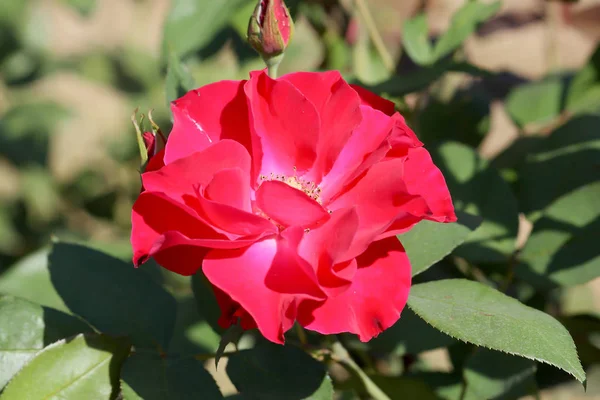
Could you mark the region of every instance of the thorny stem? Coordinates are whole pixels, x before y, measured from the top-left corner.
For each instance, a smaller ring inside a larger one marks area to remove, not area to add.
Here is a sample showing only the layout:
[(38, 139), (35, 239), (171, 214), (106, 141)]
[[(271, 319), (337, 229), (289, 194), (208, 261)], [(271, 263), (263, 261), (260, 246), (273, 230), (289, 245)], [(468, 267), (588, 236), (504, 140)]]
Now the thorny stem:
[(356, 363), (352, 358), (348, 352), (338, 340), (332, 346), (332, 360), (336, 361), (346, 368), (350, 372), (358, 376), (364, 384), (364, 387), (369, 396), (374, 400), (391, 400), (371, 379)]
[(384, 42), (378, 30), (375, 22), (369, 10), (365, 0), (355, 0), (355, 4), (359, 13), (360, 13), (367, 29), (372, 42), (380, 56), (384, 65), (389, 72), (395, 72), (395, 64), (393, 59), (386, 47)]

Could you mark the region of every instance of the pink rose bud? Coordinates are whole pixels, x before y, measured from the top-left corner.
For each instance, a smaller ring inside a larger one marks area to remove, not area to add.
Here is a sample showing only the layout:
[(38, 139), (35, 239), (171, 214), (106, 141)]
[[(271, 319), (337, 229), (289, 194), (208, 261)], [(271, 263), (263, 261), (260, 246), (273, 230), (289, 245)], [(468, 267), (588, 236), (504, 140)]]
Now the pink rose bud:
[(285, 50), (290, 40), (293, 30), (293, 22), (287, 8), (282, 0), (259, 0), (259, 1), (250, 19), (248, 29), (248, 40), (251, 46), (266, 60), (273, 58), (282, 54)]

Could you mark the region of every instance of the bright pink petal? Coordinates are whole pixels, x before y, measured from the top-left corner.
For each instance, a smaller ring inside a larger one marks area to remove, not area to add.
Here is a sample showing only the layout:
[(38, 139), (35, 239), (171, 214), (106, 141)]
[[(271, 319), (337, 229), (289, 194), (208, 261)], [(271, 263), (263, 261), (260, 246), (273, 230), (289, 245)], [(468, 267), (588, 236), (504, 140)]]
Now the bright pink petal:
[(329, 208), (334, 210), (355, 207), (359, 217), (359, 231), (354, 241), (352, 251), (346, 256), (351, 259), (364, 251), (371, 241), (382, 232), (403, 212), (408, 212), (407, 207), (411, 207), (410, 210), (420, 205), (423, 210), (418, 210), (422, 213), (426, 207), (423, 202), (413, 205), (414, 199), (419, 200), (417, 196), (413, 195), (408, 192), (403, 180), (404, 175), (404, 159), (392, 159), (392, 160), (380, 162), (371, 167), (362, 177), (330, 204)]
[(328, 212), (317, 202), (302, 191), (292, 187), (283, 182), (277, 181), (264, 181), (256, 192), (256, 200), (258, 208), (273, 220), (285, 227), (290, 226), (295, 226), (308, 227), (329, 217)]
[(354, 85), (350, 85), (356, 92), (360, 96), (362, 105), (367, 105), (384, 113), (391, 116), (395, 111), (395, 107), (394, 103), (381, 97), (374, 93), (360, 86), (352, 84)]
[(246, 236), (251, 236), (271, 234), (278, 232), (276, 226), (261, 216), (224, 204), (219, 203), (206, 199), (202, 194), (198, 193), (196, 198), (197, 202), (197, 207), (196, 209), (200, 216), (214, 226), (222, 230), (235, 235)]
[(258, 143), (253, 143), (253, 155), (256, 170), (265, 175), (272, 173), (283, 174), (287, 176), (294, 176), (294, 166), (299, 173), (306, 171), (312, 166), (316, 158), (320, 123), (319, 115), (310, 101), (303, 95), (290, 83), (284, 80), (273, 80), (263, 71), (251, 73), (251, 78), (245, 86), (245, 90), (251, 112), (251, 124), (255, 133), (254, 139)]
[(428, 207), (423, 214), (419, 214), (419, 210), (407, 210), (412, 214), (418, 216), (422, 216), (427, 219), (439, 222), (454, 222), (457, 220), (449, 191), (444, 178), (441, 172), (434, 164), (427, 150), (423, 148), (414, 148), (409, 151), (404, 167), (404, 182), (409, 193), (423, 198)]
[(319, 182), (323, 176), (331, 169), (342, 148), (362, 119), (359, 107), (361, 103), (359, 96), (343, 79), (338, 71), (331, 71), (323, 73), (299, 72), (286, 75), (281, 78), (290, 82), (314, 105), (321, 119), (320, 136), (317, 151), (317, 159), (310, 174), (307, 178)]
[(358, 335), (361, 341), (366, 342), (394, 324), (398, 319), (408, 299), (411, 281), (411, 270), (408, 258), (400, 242), (395, 238), (389, 238), (371, 244), (367, 250), (357, 258), (358, 268), (351, 285), (344, 293), (336, 297), (327, 299), (324, 303), (312, 302), (306, 302), (302, 304), (298, 312), (298, 321), (306, 328), (324, 334), (334, 334), (344, 332), (350, 332)]
[(194, 196), (197, 186), (207, 187), (216, 173), (224, 169), (238, 168), (249, 177), (251, 160), (247, 150), (240, 144), (232, 140), (223, 140), (189, 156), (172, 162), (159, 170), (142, 174), (144, 188), (149, 191), (158, 191), (166, 193), (172, 198), (184, 202), (184, 195)]
[[(202, 260), (207, 253), (211, 248), (226, 249), (238, 249), (246, 247), (257, 241), (262, 239), (262, 236), (233, 240), (225, 239), (195, 239), (189, 238), (176, 231), (168, 231), (158, 236), (145, 258), (153, 257), (159, 265), (172, 271), (185, 276), (194, 274), (202, 264)], [(138, 264), (143, 260), (137, 259)]]
[(180, 204), (162, 193), (150, 192), (146, 191), (140, 194), (133, 207), (131, 240), (134, 253), (134, 264), (138, 265), (142, 263), (149, 257), (156, 242), (163, 233), (170, 231), (176, 231), (186, 237), (219, 240), (224, 240), (228, 238), (220, 234), (198, 217), (195, 211), (185, 205)]
[(394, 126), (388, 140), (391, 148), (386, 157), (404, 157), (407, 153), (408, 149), (418, 147), (422, 147), (423, 143), (418, 139), (416, 135), (406, 123), (404, 118), (399, 113), (395, 113), (392, 117), (394, 121)]
[[(393, 126), (393, 120), (379, 111), (373, 109), (362, 105), (360, 109), (362, 113), (362, 121), (354, 131), (337, 158), (330, 172), (326, 175), (321, 184), (321, 187), (323, 191), (321, 195), (324, 200), (329, 200), (339, 192), (343, 186), (365, 169), (369, 167), (383, 158), (390, 148), (387, 142), (387, 138), (390, 133)], [(374, 153), (375, 157), (369, 157)]]
[(358, 215), (354, 207), (336, 211), (331, 215), (331, 219), (321, 226), (306, 233), (298, 248), (298, 254), (315, 268), (319, 284), (328, 296), (334, 296), (346, 290), (349, 286), (356, 270), (356, 263), (343, 261), (342, 256), (346, 254), (352, 243), (359, 225)]
[(166, 150), (162, 149), (155, 155), (150, 157), (145, 167), (144, 172), (149, 172), (158, 170), (164, 166), (164, 155), (165, 151)]
[(248, 111), (243, 88), (246, 81), (220, 81), (189, 92), (181, 98), (173, 102), (171, 106), (174, 119), (173, 127), (166, 146), (165, 163), (169, 163), (202, 150), (211, 144), (224, 139), (231, 139), (237, 141), (250, 150), (250, 133), (248, 121)]
[(233, 168), (231, 169), (225, 169), (220, 171), (215, 174), (210, 182), (205, 189), (204, 194), (207, 199), (215, 202), (225, 204), (251, 213), (250, 184), (250, 177), (248, 173), (243, 171), (239, 168)]
[(256, 243), (245, 249), (229, 251), (213, 250), (205, 258), (203, 264), (203, 272), (211, 283), (229, 296), (252, 316), (264, 337), (276, 343), (284, 343), (284, 332), (291, 328), (296, 316), (296, 309), (301, 301), (307, 299), (324, 299), (323, 295), (314, 281), (314, 277), (307, 276), (305, 267), (301, 265), (302, 261), (289, 246), (288, 241), (281, 237), (277, 239), (269, 239)]

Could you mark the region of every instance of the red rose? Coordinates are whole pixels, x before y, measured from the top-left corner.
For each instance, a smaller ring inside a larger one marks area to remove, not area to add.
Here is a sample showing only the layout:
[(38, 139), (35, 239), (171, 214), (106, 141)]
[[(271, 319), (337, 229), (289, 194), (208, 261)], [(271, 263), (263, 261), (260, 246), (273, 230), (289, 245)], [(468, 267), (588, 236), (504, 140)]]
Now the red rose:
[(223, 313), (221, 322), (225, 327), (240, 318), (244, 328), (257, 327), (268, 340), (280, 343), (295, 320), (308, 329), (327, 334), (352, 331), (365, 342), (396, 322), (407, 300), (411, 281), (410, 261), (396, 236), (423, 219), (452, 223), (456, 218), (445, 180), (418, 139), (391, 103), (361, 88), (348, 85), (337, 72), (313, 73), (293, 73), (274, 80), (262, 72), (252, 72), (249, 81), (221, 81), (190, 92), (172, 104), (174, 125), (165, 149), (164, 167), (141, 175), (146, 192), (141, 193), (133, 208), (132, 240), (135, 266), (153, 256), (161, 266), (186, 276), (201, 268), (212, 284)]

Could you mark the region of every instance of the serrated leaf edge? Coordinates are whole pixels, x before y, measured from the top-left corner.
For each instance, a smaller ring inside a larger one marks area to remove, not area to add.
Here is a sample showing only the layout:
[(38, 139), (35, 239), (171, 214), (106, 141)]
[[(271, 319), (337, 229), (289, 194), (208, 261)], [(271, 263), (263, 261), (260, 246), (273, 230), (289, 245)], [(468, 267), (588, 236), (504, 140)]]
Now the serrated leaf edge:
[[(575, 374), (562, 368), (554, 363), (548, 361), (537, 357), (520, 354), (500, 349), (493, 348), (488, 346), (459, 338), (453, 335), (445, 330), (438, 327), (435, 324), (431, 323), (426, 319), (411, 306), (407, 303), (408, 307), (417, 315), (430, 326), (439, 331), (459, 341), (471, 344), (491, 350), (498, 351), (507, 354), (524, 358), (550, 365), (566, 372), (584, 385), (586, 387), (587, 378), (580, 361), (576, 346), (569, 332), (567, 331), (570, 341), (571, 348), (575, 350), (575, 354), (579, 363), (579, 365), (583, 371), (583, 376), (579, 377)], [(566, 330), (566, 328), (557, 320), (550, 315), (546, 314), (557, 322)], [(523, 304), (524, 307), (532, 308), (527, 306)], [(537, 311), (542, 311), (533, 309)]]

